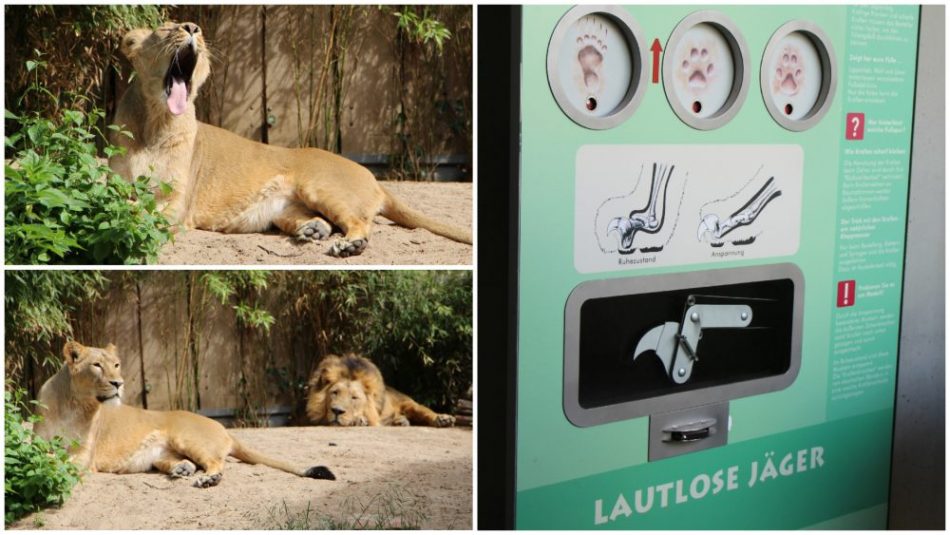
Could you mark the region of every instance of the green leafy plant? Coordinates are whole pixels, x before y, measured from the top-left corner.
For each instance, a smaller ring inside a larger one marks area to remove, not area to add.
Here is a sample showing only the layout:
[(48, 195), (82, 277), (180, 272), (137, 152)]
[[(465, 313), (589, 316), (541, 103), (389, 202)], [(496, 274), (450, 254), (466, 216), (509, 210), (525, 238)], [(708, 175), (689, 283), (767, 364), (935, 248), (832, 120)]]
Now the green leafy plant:
[(397, 28), (410, 40), (420, 45), (434, 44), (440, 54), (445, 42), (453, 35), (443, 22), (434, 17), (428, 6), (423, 6), (421, 14), (416, 6), (403, 6), (402, 9), (391, 14), (397, 19)]
[(236, 296), (237, 302), (231, 305), (239, 324), (252, 329), (258, 329), (267, 334), (276, 319), (267, 310), (261, 307), (253, 300), (253, 296), (267, 288), (269, 272), (258, 270), (246, 270), (244, 271), (229, 271), (205, 272), (201, 277), (201, 281), (207, 291), (223, 305), (228, 305), (231, 301), (232, 296)]
[(46, 440), (33, 433), (25, 424), (29, 422), (34, 424), (39, 420), (38, 416), (23, 417), (28, 405), (23, 401), (24, 393), (21, 389), (15, 389), (8, 383), (4, 396), (5, 402), (5, 524), (9, 524), (25, 515), (47, 507), (61, 505), (69, 496), (72, 489), (80, 478), (80, 469), (70, 462), (68, 452), (60, 439)]
[[(82, 263), (87, 264), (136, 264), (148, 262), (156, 257), (161, 246), (171, 238), (170, 224), (159, 210), (149, 177), (140, 177), (130, 183), (113, 171), (97, 156), (96, 139), (105, 137), (96, 125), (105, 114), (93, 106), (90, 112), (64, 108), (54, 120), (35, 113), (19, 117), (7, 110), (6, 119), (18, 124), (17, 132), (5, 138), (6, 148), (15, 156), (5, 166), (6, 238), (6, 264)], [(103, 150), (109, 158), (125, 149), (107, 144)], [(171, 191), (168, 184), (161, 184), (160, 189), (165, 195)], [(132, 136), (113, 125), (109, 128), (126, 136)], [(43, 62), (36, 60), (31, 69), (42, 68)], [(36, 85), (36, 92), (47, 91)]]

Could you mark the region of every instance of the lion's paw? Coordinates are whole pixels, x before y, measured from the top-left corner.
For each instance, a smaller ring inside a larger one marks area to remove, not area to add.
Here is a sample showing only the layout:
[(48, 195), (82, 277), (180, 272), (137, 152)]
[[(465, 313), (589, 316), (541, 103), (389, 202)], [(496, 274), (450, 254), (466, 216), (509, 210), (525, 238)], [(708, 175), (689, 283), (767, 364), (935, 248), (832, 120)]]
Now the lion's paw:
[(455, 425), (456, 419), (454, 416), (447, 414), (438, 414), (434, 422), (436, 427), (450, 427)]
[(194, 484), (195, 487), (204, 488), (215, 486), (219, 483), (222, 477), (222, 473), (217, 473), (215, 474), (207, 475), (203, 475), (197, 478)]
[(346, 257), (361, 254), (366, 247), (368, 240), (364, 238), (356, 239), (351, 241), (344, 238), (342, 238), (335, 241), (330, 250), (331, 256)]
[(168, 475), (173, 478), (178, 478), (185, 477), (193, 475), (196, 471), (196, 467), (191, 461), (187, 460), (183, 460), (183, 461), (174, 466)]
[(332, 229), (330, 225), (325, 221), (321, 219), (311, 219), (296, 229), (294, 238), (298, 240), (307, 241), (311, 240), (316, 241), (323, 240), (330, 236)]
[(394, 419), (392, 425), (397, 426), (411, 426), (410, 422), (406, 417), (402, 415)]

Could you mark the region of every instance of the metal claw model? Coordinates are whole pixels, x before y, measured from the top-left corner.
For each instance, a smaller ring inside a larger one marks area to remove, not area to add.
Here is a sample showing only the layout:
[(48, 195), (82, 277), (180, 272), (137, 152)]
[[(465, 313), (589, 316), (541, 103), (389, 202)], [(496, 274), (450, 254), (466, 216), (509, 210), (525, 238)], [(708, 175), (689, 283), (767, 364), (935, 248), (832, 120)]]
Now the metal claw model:
[(748, 201), (725, 221), (721, 221), (717, 214), (709, 214), (702, 218), (697, 231), (697, 239), (701, 241), (708, 232), (714, 240), (719, 240), (736, 228), (752, 223), (758, 216), (769, 202), (783, 193), (774, 185), (774, 177), (770, 177), (762, 188)]
[(698, 304), (694, 295), (687, 298), (687, 305), (682, 322), (667, 322), (652, 328), (641, 337), (633, 353), (634, 360), (644, 353), (652, 351), (660, 358), (669, 377), (677, 384), (683, 384), (690, 379), (694, 364), (700, 360), (699, 347), (703, 329), (720, 328), (744, 328), (749, 326), (752, 320), (752, 308), (745, 304)]
[[(662, 228), (666, 212), (666, 194), (670, 178), (675, 166), (667, 166), (654, 163), (649, 199), (647, 204), (643, 209), (631, 211), (628, 217), (616, 217), (609, 222), (607, 229), (607, 235), (615, 231), (620, 234), (620, 253), (626, 254), (634, 251), (633, 243), (636, 233), (640, 231), (650, 234), (654, 234)], [(660, 202), (660, 193), (662, 189), (662, 201), (659, 218), (657, 216), (657, 207)]]

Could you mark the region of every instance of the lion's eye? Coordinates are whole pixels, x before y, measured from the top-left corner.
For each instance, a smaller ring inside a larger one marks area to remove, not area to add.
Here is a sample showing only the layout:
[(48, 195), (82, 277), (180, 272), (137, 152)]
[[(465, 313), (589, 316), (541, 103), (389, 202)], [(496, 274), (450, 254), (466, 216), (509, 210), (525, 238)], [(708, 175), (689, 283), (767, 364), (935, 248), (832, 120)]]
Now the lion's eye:
[(357, 400), (360, 398), (357, 396), (352, 396), (352, 400)]
[(120, 364), (118, 363), (116, 363), (115, 366), (115, 368), (119, 368)]
[(94, 366), (98, 368), (102, 369), (102, 367), (100, 363), (94, 363)]

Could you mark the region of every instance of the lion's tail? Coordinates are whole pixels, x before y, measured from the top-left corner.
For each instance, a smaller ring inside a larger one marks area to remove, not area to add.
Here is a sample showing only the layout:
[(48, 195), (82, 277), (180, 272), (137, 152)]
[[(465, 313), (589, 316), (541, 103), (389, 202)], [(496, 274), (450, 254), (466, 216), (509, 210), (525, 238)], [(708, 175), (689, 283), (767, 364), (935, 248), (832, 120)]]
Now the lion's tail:
[(380, 213), (385, 217), (400, 225), (411, 229), (416, 228), (423, 228), (437, 234), (462, 243), (472, 244), (472, 236), (470, 231), (447, 224), (429, 217), (405, 204), (389, 191), (382, 187), (386, 200)]
[(335, 476), (326, 466), (315, 466), (305, 469), (301, 469), (286, 462), (268, 457), (254, 450), (243, 445), (236, 439), (232, 436), (233, 445), (230, 455), (248, 464), (261, 464), (303, 477), (318, 479), (336, 480)]

